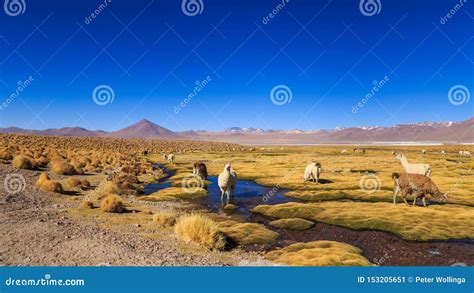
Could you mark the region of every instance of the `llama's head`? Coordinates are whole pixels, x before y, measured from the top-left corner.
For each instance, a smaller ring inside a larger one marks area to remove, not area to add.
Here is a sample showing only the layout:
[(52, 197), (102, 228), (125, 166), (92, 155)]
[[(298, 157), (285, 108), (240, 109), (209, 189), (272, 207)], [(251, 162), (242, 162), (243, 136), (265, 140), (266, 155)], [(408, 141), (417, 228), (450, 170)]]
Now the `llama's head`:
[(231, 171), (231, 167), (230, 163), (226, 163), (224, 167), (225, 172), (226, 171), (230, 171), (229, 172)]
[(395, 158), (399, 160), (401, 160), (403, 156), (403, 154), (401, 153), (397, 153)]
[(438, 201), (443, 202), (445, 202), (448, 198), (448, 193), (443, 193), (439, 192), (439, 194), (437, 196)]

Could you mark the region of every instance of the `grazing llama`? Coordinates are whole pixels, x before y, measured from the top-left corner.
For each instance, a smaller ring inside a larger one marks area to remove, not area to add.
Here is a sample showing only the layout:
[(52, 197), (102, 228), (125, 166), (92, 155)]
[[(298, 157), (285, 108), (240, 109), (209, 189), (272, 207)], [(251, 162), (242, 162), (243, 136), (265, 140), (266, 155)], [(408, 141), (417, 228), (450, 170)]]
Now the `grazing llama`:
[(223, 172), (221, 172), (218, 176), (218, 185), (220, 189), (221, 193), (221, 203), (225, 202), (224, 201), (224, 196), (228, 197), (227, 198), (227, 204), (228, 204), (233, 201), (232, 200), (232, 194), (237, 182), (237, 175), (234, 171), (229, 163), (227, 163), (224, 168)]
[(308, 181), (313, 181), (317, 183), (318, 183), (321, 172), (321, 164), (319, 163), (310, 163), (305, 169), (303, 178), (305, 182)]
[(195, 177), (202, 180), (207, 180), (208, 175), (207, 170), (207, 168), (205, 164), (201, 162), (195, 162), (193, 166), (193, 173), (194, 177)]
[(463, 150), (459, 151), (459, 154), (460, 156), (471, 157), (471, 153), (468, 151), (461, 151)]
[(396, 159), (400, 160), (401, 163), (406, 173), (424, 175), (430, 177), (432, 173), (432, 169), (430, 165), (428, 164), (413, 164), (409, 163), (406, 157), (401, 153), (397, 154)]
[(175, 159), (175, 154), (171, 153), (172, 154), (165, 155), (165, 159), (169, 162), (167, 163), (173, 164)]
[(433, 181), (429, 177), (422, 175), (417, 174), (399, 173), (393, 173), (392, 176), (394, 183), (393, 204), (396, 204), (396, 198), (397, 194), (401, 191), (404, 202), (409, 205), (406, 198), (411, 193), (414, 197), (413, 204), (411, 205), (415, 206), (417, 199), (421, 198), (424, 206), (426, 207), (426, 203), (425, 198), (427, 194), (429, 194), (434, 197), (443, 202), (448, 198), (447, 194), (441, 193)]
[(346, 155), (347, 153), (347, 149), (346, 151), (345, 149), (341, 151), (341, 155)]
[(365, 149), (354, 148), (353, 151), (354, 153), (362, 155), (365, 155), (366, 151)]

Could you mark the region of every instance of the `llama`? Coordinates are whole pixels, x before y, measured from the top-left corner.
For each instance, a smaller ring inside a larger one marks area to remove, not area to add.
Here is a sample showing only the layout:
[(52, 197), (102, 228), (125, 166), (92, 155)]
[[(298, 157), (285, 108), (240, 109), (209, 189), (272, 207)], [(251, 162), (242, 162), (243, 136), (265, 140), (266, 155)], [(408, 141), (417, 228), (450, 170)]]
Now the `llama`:
[(172, 153), (168, 155), (166, 155), (166, 160), (169, 162), (167, 163), (173, 164), (175, 159), (175, 155)]
[(406, 173), (424, 175), (430, 177), (431, 177), (432, 173), (432, 169), (430, 165), (428, 164), (410, 164), (405, 156), (401, 153), (397, 154), (396, 159), (400, 160), (401, 163)]
[(424, 149), (422, 150), (421, 151), (422, 154), (426, 154), (428, 152)]
[(305, 169), (303, 178), (305, 182), (308, 181), (313, 181), (317, 183), (318, 183), (321, 172), (321, 164), (319, 163), (310, 163)]
[(358, 154), (365, 155), (366, 151), (365, 149), (354, 148), (354, 150), (353, 148), (354, 153)]
[(471, 153), (469, 151), (465, 151), (461, 150), (460, 152), (459, 150), (459, 154), (460, 156), (471, 157)]
[(429, 194), (434, 197), (443, 202), (448, 198), (447, 194), (441, 193), (433, 181), (429, 177), (422, 175), (417, 174), (399, 173), (393, 173), (392, 178), (394, 181), (393, 204), (396, 204), (396, 197), (401, 190), (402, 194), (402, 197), (407, 206), (409, 205), (406, 199), (408, 194), (413, 194), (414, 198), (412, 206), (415, 206), (417, 199), (421, 198), (424, 206), (426, 207), (426, 203), (425, 198), (427, 194)]
[(237, 181), (237, 175), (233, 170), (230, 164), (228, 163), (227, 163), (224, 168), (223, 172), (221, 172), (218, 176), (218, 185), (220, 189), (221, 193), (221, 203), (223, 204), (224, 200), (224, 196), (228, 197), (227, 198), (227, 204), (228, 204), (233, 201), (232, 200), (232, 193), (235, 188)]
[(207, 170), (207, 168), (205, 164), (201, 162), (195, 162), (193, 168), (193, 175), (197, 178), (203, 180), (207, 180), (208, 175)]
[(341, 155), (346, 155), (347, 153), (347, 149), (346, 151), (345, 149), (341, 151)]

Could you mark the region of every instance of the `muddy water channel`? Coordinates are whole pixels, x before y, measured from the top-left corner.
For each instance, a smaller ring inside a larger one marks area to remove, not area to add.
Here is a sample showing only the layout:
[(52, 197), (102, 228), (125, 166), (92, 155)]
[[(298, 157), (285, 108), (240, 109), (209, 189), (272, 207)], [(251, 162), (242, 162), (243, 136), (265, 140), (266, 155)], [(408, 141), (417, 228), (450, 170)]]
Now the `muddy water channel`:
[[(239, 180), (234, 191), (234, 203), (238, 208), (231, 213), (223, 211), (220, 198), (221, 194), (214, 175), (207, 179), (213, 183), (208, 186), (208, 197), (190, 202), (216, 213), (225, 213), (234, 218), (249, 222), (263, 223), (268, 229), (278, 232), (280, 236), (276, 244), (270, 247), (265, 247), (260, 249), (269, 250), (300, 242), (307, 242), (319, 240), (329, 240), (347, 243), (362, 249), (364, 255), (373, 263), (384, 266), (449, 266), (453, 265), (462, 266), (474, 266), (474, 239), (420, 242), (404, 240), (393, 234), (387, 232), (370, 230), (358, 230), (317, 222), (313, 228), (305, 230), (276, 229), (268, 225), (272, 219), (250, 212), (254, 207), (261, 204), (271, 205), (297, 201), (284, 196), (285, 190), (267, 187), (258, 184), (253, 181), (245, 180)], [(156, 183), (146, 185), (144, 191), (148, 194), (171, 186), (166, 180), (174, 174), (170, 174)]]

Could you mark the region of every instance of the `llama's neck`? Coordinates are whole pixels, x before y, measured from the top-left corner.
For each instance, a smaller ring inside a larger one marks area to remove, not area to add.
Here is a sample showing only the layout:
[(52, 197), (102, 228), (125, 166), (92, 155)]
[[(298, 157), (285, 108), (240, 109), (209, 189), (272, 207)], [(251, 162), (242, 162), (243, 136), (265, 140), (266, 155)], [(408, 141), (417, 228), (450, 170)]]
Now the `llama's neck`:
[(401, 163), (403, 166), (407, 166), (409, 163), (406, 157), (404, 156), (403, 155), (400, 159)]

